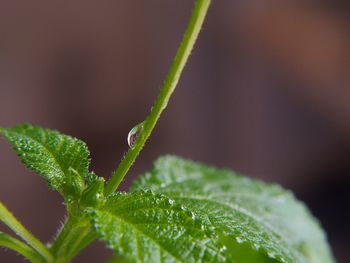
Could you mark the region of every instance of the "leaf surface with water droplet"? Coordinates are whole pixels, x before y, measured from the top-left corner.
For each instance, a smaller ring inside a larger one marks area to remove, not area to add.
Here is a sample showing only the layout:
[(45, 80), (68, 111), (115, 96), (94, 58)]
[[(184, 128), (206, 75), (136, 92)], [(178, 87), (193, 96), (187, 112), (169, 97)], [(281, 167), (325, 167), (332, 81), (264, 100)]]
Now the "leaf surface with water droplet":
[(100, 208), (88, 208), (87, 213), (91, 219), (93, 227), (102, 240), (106, 241), (108, 246), (114, 250), (118, 256), (129, 258), (131, 262), (222, 262), (226, 259), (221, 251), (224, 246), (218, 242), (218, 240), (212, 237), (210, 232), (202, 230), (202, 224), (201, 220), (194, 220), (192, 216), (191, 212), (176, 204), (174, 200), (168, 198), (163, 195), (155, 193), (151, 191), (139, 191), (132, 193), (117, 193), (112, 195), (104, 206)]
[(276, 185), (271, 185), (244, 177), (227, 170), (221, 170), (172, 156), (167, 156), (157, 160), (152, 171), (141, 177), (134, 183), (133, 190), (150, 189), (156, 193), (162, 193), (176, 203), (195, 213), (195, 219), (201, 221), (204, 229), (212, 232), (212, 242), (220, 242), (228, 248), (223, 252), (230, 262), (277, 262), (300, 263), (330, 263), (334, 262), (323, 231), (316, 220), (310, 213), (304, 204), (299, 201), (289, 192)]

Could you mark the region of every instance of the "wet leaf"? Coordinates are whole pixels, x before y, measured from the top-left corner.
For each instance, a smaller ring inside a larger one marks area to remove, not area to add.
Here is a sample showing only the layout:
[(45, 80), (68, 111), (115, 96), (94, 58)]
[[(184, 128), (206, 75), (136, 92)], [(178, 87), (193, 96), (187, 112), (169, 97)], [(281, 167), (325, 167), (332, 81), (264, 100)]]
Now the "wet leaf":
[[(171, 156), (161, 158), (156, 162), (153, 170), (137, 180), (132, 190), (150, 189), (156, 193), (163, 194), (193, 213), (196, 219), (204, 225), (204, 229), (209, 229), (213, 232), (212, 243), (216, 244), (220, 243), (226, 246), (225, 257), (229, 262), (277, 262), (302, 263), (327, 263), (334, 262), (323, 231), (316, 220), (310, 213), (304, 204), (299, 201), (289, 192), (276, 185), (270, 185), (238, 175), (230, 171), (218, 169)], [(195, 255), (191, 255), (192, 262), (200, 260)], [(153, 234), (157, 235), (156, 229)]]

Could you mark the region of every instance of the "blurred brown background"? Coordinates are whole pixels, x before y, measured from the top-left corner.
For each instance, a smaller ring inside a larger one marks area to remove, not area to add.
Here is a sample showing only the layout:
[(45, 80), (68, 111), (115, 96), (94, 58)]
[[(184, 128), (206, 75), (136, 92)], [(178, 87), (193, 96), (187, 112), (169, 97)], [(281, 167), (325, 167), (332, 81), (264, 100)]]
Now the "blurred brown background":
[[(227, 167), (267, 181), (273, 181), (293, 190), (299, 198), (305, 201), (326, 229), (335, 254), (339, 262), (350, 262), (349, 246), (350, 138), (350, 9), (347, 1), (251, 1), (214, 1), (196, 47), (185, 70), (183, 77), (166, 111), (124, 185), (125, 190), (135, 177), (151, 167), (152, 160), (162, 154), (171, 153), (223, 167)], [(100, 175), (108, 178), (127, 148), (126, 137), (131, 127), (145, 118), (159, 90), (180, 41), (193, 5), (193, 1), (126, 1), (43, 1), (0, 0), (0, 125), (5, 127), (25, 122), (56, 129), (82, 139), (88, 143), (92, 154), (92, 169)], [(8, 144), (0, 139), (0, 198), (24, 224), (43, 240), (49, 242), (64, 217), (64, 208), (60, 196), (47, 188), (45, 182), (22, 166)], [(101, 243), (96, 243), (78, 257), (74, 262), (101, 262), (111, 254)], [(13, 253), (0, 250), (0, 262), (23, 262)]]

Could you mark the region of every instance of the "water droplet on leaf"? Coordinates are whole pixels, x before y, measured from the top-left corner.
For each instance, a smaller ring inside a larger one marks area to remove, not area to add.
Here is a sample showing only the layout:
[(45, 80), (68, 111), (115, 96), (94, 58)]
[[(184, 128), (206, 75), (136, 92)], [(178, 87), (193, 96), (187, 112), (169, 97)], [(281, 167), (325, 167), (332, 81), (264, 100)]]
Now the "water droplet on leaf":
[(243, 243), (243, 241), (240, 237), (236, 237), (237, 244), (238, 243)]
[(224, 245), (220, 250), (220, 252), (225, 252), (227, 249), (226, 245), (225, 247)]
[(191, 212), (191, 217), (194, 221), (196, 218), (196, 216), (194, 212)]
[(134, 145), (137, 139), (143, 130), (144, 126), (144, 122), (141, 123), (133, 127), (128, 134), (127, 141), (130, 148), (132, 148)]

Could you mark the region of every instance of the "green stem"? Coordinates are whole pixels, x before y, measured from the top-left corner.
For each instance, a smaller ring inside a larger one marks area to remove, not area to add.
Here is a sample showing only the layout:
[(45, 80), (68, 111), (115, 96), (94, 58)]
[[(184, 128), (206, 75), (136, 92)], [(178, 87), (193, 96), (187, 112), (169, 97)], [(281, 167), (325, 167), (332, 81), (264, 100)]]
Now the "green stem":
[(0, 221), (1, 221), (11, 229), (19, 236), (24, 240), (40, 254), (46, 261), (47, 262), (52, 262), (52, 256), (50, 252), (45, 245), (30, 233), (13, 215), (0, 201)]
[(8, 248), (17, 252), (26, 258), (30, 261), (34, 263), (44, 263), (43, 259), (40, 254), (39, 254), (32, 248), (23, 242), (16, 239), (7, 234), (0, 232), (0, 246)]
[[(162, 112), (166, 107), (171, 96), (178, 82), (182, 72), (195, 43), (201, 28), (211, 0), (197, 0), (189, 23), (182, 42), (179, 48), (168, 75), (157, 99), (152, 109), (150, 114), (143, 123), (143, 129), (134, 146), (130, 148), (128, 152), (109, 182), (106, 187), (105, 194), (109, 195), (116, 190), (145, 144), (147, 140), (150, 136)], [(84, 248), (96, 238), (96, 234), (91, 231), (90, 223), (80, 216), (70, 216), (61, 230), (50, 250), (55, 258), (54, 263), (64, 263), (68, 262), (73, 258)]]
[[(89, 221), (85, 218), (78, 216), (80, 217), (69, 217), (57, 237), (54, 243), (50, 249), (55, 258), (54, 263), (64, 263), (68, 262), (78, 254), (86, 246), (81, 245), (85, 239), (90, 234), (91, 230), (91, 226)], [(88, 245), (89, 243), (85, 244)]]
[(136, 141), (133, 147), (131, 147), (113, 175), (106, 187), (105, 194), (109, 195), (116, 190), (144, 146), (147, 140), (150, 136), (161, 114), (166, 107), (170, 98), (176, 87), (180, 78), (182, 72), (192, 50), (204, 21), (208, 9), (210, 4), (211, 0), (197, 0), (190, 20), (186, 31), (169, 72), (158, 97), (152, 109), (150, 114), (145, 121), (143, 130)]

